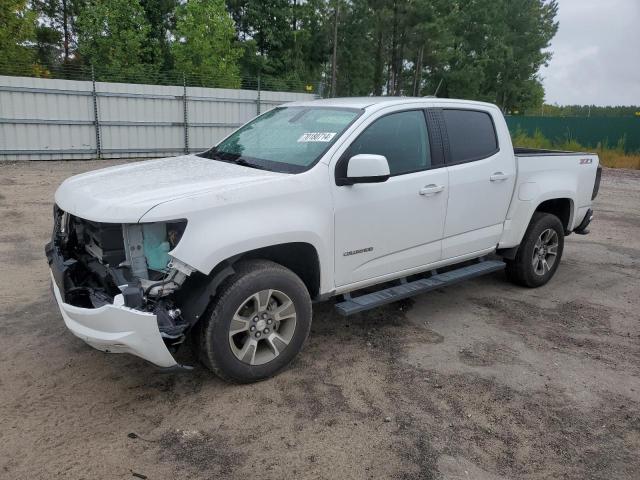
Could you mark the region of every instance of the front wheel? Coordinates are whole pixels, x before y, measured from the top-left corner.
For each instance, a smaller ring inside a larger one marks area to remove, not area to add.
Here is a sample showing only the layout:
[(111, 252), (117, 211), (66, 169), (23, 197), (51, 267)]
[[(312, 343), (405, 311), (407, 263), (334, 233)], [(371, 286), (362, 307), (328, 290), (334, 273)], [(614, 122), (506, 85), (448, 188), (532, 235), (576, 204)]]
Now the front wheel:
[(544, 285), (553, 277), (559, 265), (563, 251), (564, 243), (564, 229), (562, 223), (555, 215), (541, 212), (535, 212), (514, 260), (507, 261), (507, 275), (513, 283), (532, 288)]
[(312, 316), (311, 301), (305, 285), (296, 274), (284, 267), (271, 261), (253, 260), (238, 264), (236, 272), (222, 287), (210, 315), (203, 320), (198, 347), (201, 361), (220, 377), (226, 380), (241, 383), (254, 382), (273, 376), (289, 364), (301, 349), (309, 333)]

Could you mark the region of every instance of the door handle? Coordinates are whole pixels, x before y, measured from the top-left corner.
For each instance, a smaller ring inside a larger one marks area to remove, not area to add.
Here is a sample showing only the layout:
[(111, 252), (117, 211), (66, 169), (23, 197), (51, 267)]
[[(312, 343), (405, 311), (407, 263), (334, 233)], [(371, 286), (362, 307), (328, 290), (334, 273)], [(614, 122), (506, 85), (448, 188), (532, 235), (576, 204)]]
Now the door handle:
[(425, 186), (419, 190), (419, 194), (423, 196), (431, 196), (441, 192), (444, 190), (444, 185), (440, 185), (430, 184)]
[(496, 172), (490, 176), (490, 181), (492, 182), (496, 182), (503, 181), (509, 178), (509, 175), (507, 175), (501, 172)]

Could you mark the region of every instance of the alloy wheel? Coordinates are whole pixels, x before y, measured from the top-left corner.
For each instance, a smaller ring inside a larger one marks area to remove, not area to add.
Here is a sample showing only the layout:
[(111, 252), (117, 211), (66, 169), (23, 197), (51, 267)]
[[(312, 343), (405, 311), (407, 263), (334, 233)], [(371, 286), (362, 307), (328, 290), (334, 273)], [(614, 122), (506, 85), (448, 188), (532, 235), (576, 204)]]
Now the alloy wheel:
[(554, 229), (548, 228), (541, 233), (534, 246), (532, 260), (532, 264), (535, 275), (543, 276), (551, 270), (556, 262), (559, 242), (557, 233)]
[(260, 291), (245, 299), (235, 313), (231, 321), (229, 333), (229, 344), (233, 353), (238, 360), (251, 365), (262, 365), (275, 359), (287, 346), (293, 337), (296, 325), (296, 312), (294, 303), (288, 295), (278, 290), (269, 289)]

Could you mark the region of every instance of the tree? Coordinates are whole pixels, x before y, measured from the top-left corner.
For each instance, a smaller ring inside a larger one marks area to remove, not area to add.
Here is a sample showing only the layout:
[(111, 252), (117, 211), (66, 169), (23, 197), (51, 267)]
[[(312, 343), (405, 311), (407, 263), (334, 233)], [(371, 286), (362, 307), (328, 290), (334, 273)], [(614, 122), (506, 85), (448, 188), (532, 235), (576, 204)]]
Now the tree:
[(549, 61), (550, 54), (545, 50), (557, 29), (555, 18), (557, 10), (556, 0), (342, 0), (338, 32), (337, 82), (339, 95), (385, 94), (394, 95), (423, 95), (438, 92), (439, 96), (484, 100), (496, 103), (505, 109), (520, 108), (542, 104), (543, 91), (538, 74), (539, 67)]
[(185, 4), (180, 6), (176, 14), (176, 27), (175, 32), (176, 40), (172, 47), (176, 68), (200, 78), (203, 85), (212, 85), (228, 87), (238, 87), (240, 83), (238, 61), (242, 51), (235, 45), (234, 38), (235, 31), (233, 21), (226, 10), (223, 0), (191, 0)]
[(326, 0), (308, 0), (304, 2), (297, 2), (298, 6), (295, 21), (293, 49), (300, 56), (297, 65), (298, 71), (295, 76), (307, 84), (315, 83), (320, 79), (330, 52), (329, 33), (330, 29), (329, 24), (325, 21), (330, 14)]
[(371, 9), (367, 0), (354, 0), (340, 5), (340, 10), (338, 32), (337, 71), (337, 96), (353, 96), (368, 95), (372, 93), (372, 80), (374, 76), (374, 69), (375, 65), (372, 61), (372, 51), (371, 46), (375, 44), (374, 31), (374, 19)]
[(152, 80), (159, 69), (159, 64), (148, 61), (157, 57), (157, 44), (150, 39), (151, 28), (145, 15), (145, 11), (137, 0), (91, 0), (77, 17), (78, 41), (78, 51), (85, 61), (94, 66), (99, 77), (105, 80), (113, 79), (136, 82)]
[(429, 78), (433, 64), (440, 60), (444, 34), (448, 25), (440, 16), (445, 10), (446, 0), (414, 0), (402, 2), (398, 0), (351, 0), (343, 4), (339, 28), (338, 75), (338, 95), (382, 95), (420, 95), (425, 88), (424, 76)]
[(12, 68), (17, 68), (21, 71), (32, 66), (35, 56), (32, 46), (35, 39), (35, 13), (27, 8), (27, 4), (26, 0), (0, 0), (0, 65), (3, 69)]
[(243, 54), (240, 63), (243, 75), (254, 78), (260, 75), (263, 84), (270, 88), (279, 89), (300, 88), (303, 84), (314, 83), (322, 76), (329, 53), (331, 30), (334, 9), (328, 0), (227, 0), (227, 6), (235, 22), (238, 41), (243, 48)]
[(504, 56), (498, 59), (498, 68), (501, 74), (495, 85), (489, 84), (488, 88), (496, 91), (495, 102), (502, 106), (504, 110), (517, 109), (522, 109), (541, 106), (544, 98), (544, 90), (538, 75), (539, 70), (542, 65), (547, 65), (552, 55), (546, 49), (557, 30), (558, 24), (555, 20), (558, 9), (556, 0), (547, 1), (541, 0), (510, 0), (505, 3), (504, 10), (504, 26), (505, 30), (503, 42), (508, 47)]
[[(272, 80), (282, 80), (293, 73), (289, 63), (292, 59), (291, 48), (293, 38), (292, 31), (293, 18), (292, 9), (289, 0), (233, 0), (228, 2), (228, 7), (235, 21), (238, 38), (244, 48), (242, 63), (243, 74), (255, 77), (260, 73), (266, 81)], [(299, 7), (296, 2), (295, 10)]]
[(75, 58), (76, 42), (77, 37), (75, 23), (77, 17), (87, 0), (30, 0), (31, 7), (38, 16), (36, 31), (36, 44), (38, 62), (47, 68), (54, 68), (61, 64), (65, 66), (72, 64), (78, 60)]
[(149, 37), (156, 48), (152, 49), (150, 52), (153, 56), (145, 60), (149, 63), (157, 64), (161, 69), (170, 70), (173, 68), (173, 57), (171, 51), (170, 33), (175, 29), (175, 12), (180, 3), (179, 0), (140, 0), (140, 4), (144, 10), (147, 21), (150, 27)]
[(538, 74), (539, 67), (550, 60), (550, 53), (544, 51), (557, 30), (557, 0), (467, 0), (451, 3), (452, 14), (447, 18), (453, 38), (443, 62), (434, 66), (435, 79), (443, 78), (442, 96), (476, 99), (498, 103), (505, 111), (515, 108), (523, 108), (542, 103), (542, 89)]

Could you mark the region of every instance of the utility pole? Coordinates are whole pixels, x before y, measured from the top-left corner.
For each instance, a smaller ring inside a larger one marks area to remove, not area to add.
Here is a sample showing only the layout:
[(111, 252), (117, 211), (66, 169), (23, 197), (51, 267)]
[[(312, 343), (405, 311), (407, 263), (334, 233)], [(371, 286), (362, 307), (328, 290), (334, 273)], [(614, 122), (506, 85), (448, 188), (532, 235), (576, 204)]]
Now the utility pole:
[(333, 38), (332, 68), (331, 83), (331, 92), (330, 96), (335, 98), (336, 94), (336, 86), (337, 64), (337, 40), (338, 28), (339, 6), (339, 0), (336, 0), (335, 7)]

